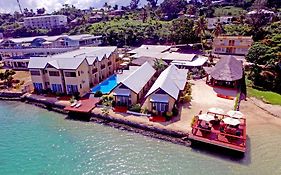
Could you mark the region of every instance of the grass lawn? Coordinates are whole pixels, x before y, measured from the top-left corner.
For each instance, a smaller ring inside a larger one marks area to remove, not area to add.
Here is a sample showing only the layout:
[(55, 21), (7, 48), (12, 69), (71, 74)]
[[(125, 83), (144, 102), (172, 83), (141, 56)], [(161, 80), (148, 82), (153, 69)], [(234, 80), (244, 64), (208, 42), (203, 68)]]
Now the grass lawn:
[(281, 105), (281, 95), (277, 93), (269, 91), (263, 91), (255, 89), (251, 87), (248, 87), (247, 90), (249, 96), (255, 97), (261, 100), (262, 100), (267, 103), (275, 105)]
[(247, 12), (241, 8), (232, 6), (225, 6), (227, 7), (223, 7), (215, 8), (215, 12), (214, 15), (217, 16), (238, 16), (242, 14), (244, 14)]

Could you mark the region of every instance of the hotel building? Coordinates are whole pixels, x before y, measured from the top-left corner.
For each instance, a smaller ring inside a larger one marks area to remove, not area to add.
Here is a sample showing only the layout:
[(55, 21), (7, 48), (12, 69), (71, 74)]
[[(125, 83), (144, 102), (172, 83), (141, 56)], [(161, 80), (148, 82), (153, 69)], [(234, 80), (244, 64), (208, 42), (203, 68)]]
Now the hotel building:
[(98, 83), (110, 75), (114, 73), (118, 66), (118, 55), (116, 51), (117, 47), (81, 47), (80, 49), (65, 53), (52, 56), (44, 57), (32, 57), (29, 63), (28, 68), (31, 74), (32, 81), (36, 92), (41, 93), (45, 91), (50, 91), (54, 93), (73, 94), (78, 92), (82, 95), (89, 92), (91, 86)]
[(24, 18), (24, 26), (27, 28), (38, 28), (51, 29), (56, 28), (63, 27), (67, 25), (67, 16), (63, 15), (44, 15), (46, 16), (42, 16), (28, 17)]
[(102, 36), (95, 36), (87, 34), (83, 34), (81, 35), (75, 35), (67, 36), (69, 35), (49, 36), (43, 36), (20, 38), (8, 38), (0, 40), (0, 54), (3, 60), (5, 67), (15, 69), (27, 69), (28, 64), (30, 56), (38, 56), (45, 57), (51, 55), (62, 53), (74, 50), (82, 46), (97, 46), (101, 44)]
[(246, 55), (253, 42), (252, 37), (248, 36), (219, 36), (213, 39), (213, 53), (218, 54), (240, 55)]

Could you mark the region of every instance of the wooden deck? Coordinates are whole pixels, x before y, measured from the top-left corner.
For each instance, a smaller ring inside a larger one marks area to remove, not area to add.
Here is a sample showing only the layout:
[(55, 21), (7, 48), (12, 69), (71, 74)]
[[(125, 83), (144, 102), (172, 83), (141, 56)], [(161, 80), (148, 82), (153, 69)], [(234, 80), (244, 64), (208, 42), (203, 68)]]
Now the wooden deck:
[(78, 107), (72, 106), (74, 107), (68, 106), (67, 106), (63, 109), (70, 112), (85, 113), (90, 113), (96, 106), (96, 105), (99, 101), (100, 100), (96, 98), (92, 98), (90, 99), (86, 99), (78, 101), (77, 103), (78, 103), (82, 104)]
[(224, 132), (220, 131), (220, 126), (213, 126), (212, 125), (211, 130), (201, 128), (200, 126), (200, 122), (197, 120), (194, 124), (192, 128), (192, 131), (189, 136), (189, 139), (214, 145), (222, 147), (241, 152), (245, 153), (246, 149), (246, 123), (245, 119), (241, 119), (244, 120), (244, 121), (241, 126), (240, 125), (238, 130), (242, 132), (241, 136), (236, 136), (235, 134), (231, 134)]

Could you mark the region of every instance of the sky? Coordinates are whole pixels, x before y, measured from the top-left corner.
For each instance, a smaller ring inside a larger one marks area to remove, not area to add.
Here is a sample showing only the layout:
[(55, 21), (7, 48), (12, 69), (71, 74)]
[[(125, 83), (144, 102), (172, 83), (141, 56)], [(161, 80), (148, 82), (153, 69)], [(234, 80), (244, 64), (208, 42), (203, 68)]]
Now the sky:
[[(102, 7), (105, 2), (112, 5), (118, 4), (120, 6), (126, 6), (130, 4), (130, 0), (19, 0), (23, 9), (26, 8), (31, 9), (29, 8), (36, 9), (44, 7), (47, 11), (49, 13), (55, 10), (57, 10), (61, 8), (63, 4), (68, 4), (73, 5), (81, 9), (86, 9), (92, 6), (92, 7), (99, 8), (97, 7)], [(18, 8), (17, 0), (0, 0), (0, 13), (3, 12), (7, 13), (8, 12), (12, 13), (15, 11), (19, 11), (19, 6)], [(145, 0), (141, 0), (139, 4), (145, 4), (148, 2)]]

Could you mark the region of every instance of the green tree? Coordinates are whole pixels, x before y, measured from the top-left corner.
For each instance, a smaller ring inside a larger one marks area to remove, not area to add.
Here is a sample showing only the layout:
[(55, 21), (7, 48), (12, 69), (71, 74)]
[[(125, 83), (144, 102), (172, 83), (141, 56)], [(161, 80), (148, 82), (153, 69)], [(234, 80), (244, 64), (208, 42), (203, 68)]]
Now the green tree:
[(164, 0), (160, 5), (160, 7), (159, 7), (162, 13), (163, 13), (169, 17), (169, 18), (173, 18), (177, 17), (178, 13), (183, 10), (184, 10), (187, 4), (188, 3), (184, 0)]
[(140, 1), (141, 0), (131, 0), (130, 5), (130, 9), (134, 10), (137, 9), (138, 5)]
[(12, 85), (13, 75), (17, 74), (14, 72), (16, 71), (11, 70), (7, 70), (4, 72), (0, 72), (0, 79), (5, 82), (3, 83), (5, 84), (9, 87)]
[(148, 4), (151, 4), (152, 8), (155, 8), (157, 6), (158, 0), (146, 0), (150, 3)]
[(216, 37), (222, 34), (224, 30), (222, 25), (220, 21), (219, 20), (216, 24), (215, 29), (213, 31), (213, 35)]
[(200, 41), (202, 46), (203, 53), (204, 51), (203, 38), (205, 35), (207, 27), (207, 22), (204, 16), (200, 16), (198, 20), (195, 22), (194, 29), (193, 29), (197, 36), (200, 37)]
[(159, 73), (161, 73), (166, 67), (164, 61), (161, 59), (156, 59), (155, 57), (154, 62), (154, 66), (153, 66), (155, 70)]
[(255, 64), (256, 65), (263, 65), (267, 63), (267, 55), (268, 51), (270, 48), (266, 45), (260, 42), (256, 42), (258, 43), (254, 43), (251, 48), (250, 48), (248, 53), (246, 57), (247, 61), (248, 61)]

